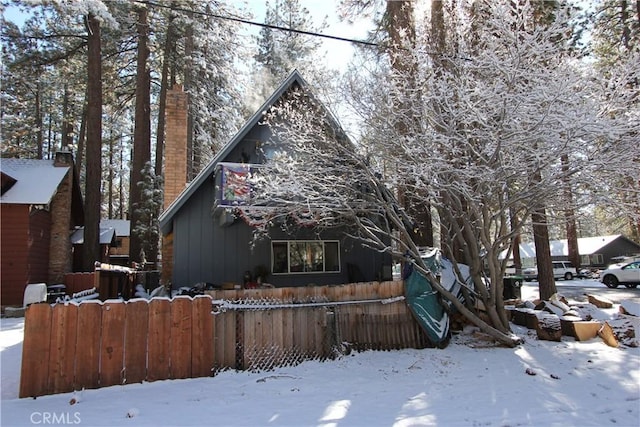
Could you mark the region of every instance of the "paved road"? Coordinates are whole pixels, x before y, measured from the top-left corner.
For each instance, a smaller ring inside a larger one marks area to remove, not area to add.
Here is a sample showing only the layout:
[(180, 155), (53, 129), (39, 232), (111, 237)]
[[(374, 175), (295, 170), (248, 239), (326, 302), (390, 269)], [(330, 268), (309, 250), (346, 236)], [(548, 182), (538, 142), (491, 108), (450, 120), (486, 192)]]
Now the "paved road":
[[(574, 280), (568, 281), (560, 280), (556, 280), (556, 287), (559, 293), (570, 299), (577, 301), (587, 301), (586, 294), (593, 294), (605, 297), (614, 302), (619, 303), (623, 300), (630, 300), (640, 304), (640, 287), (633, 289), (628, 289), (621, 285), (616, 289), (612, 289), (608, 288), (603, 284), (595, 280)], [(534, 281), (530, 282), (524, 282), (522, 289), (522, 299), (534, 299), (539, 297), (538, 282)]]

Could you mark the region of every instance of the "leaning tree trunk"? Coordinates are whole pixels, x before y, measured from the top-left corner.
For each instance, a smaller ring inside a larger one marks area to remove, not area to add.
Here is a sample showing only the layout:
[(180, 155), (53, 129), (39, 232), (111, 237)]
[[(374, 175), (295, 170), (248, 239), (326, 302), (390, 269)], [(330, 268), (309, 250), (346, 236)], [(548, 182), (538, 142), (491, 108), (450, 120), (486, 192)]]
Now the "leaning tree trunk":
[(100, 19), (93, 14), (89, 14), (86, 22), (88, 34), (87, 57), (87, 70), (88, 74), (87, 93), (87, 117), (86, 160), (84, 237), (83, 250), (83, 271), (93, 271), (95, 262), (100, 261), (99, 234), (99, 229), (101, 202), (101, 178), (102, 170), (101, 159), (102, 137), (102, 84), (101, 59)]

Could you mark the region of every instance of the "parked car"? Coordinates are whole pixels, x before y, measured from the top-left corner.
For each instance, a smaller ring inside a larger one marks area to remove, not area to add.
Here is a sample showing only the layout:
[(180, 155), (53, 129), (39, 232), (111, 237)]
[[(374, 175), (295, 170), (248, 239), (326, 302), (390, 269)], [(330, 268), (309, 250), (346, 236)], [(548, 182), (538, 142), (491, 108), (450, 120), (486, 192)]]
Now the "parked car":
[(605, 270), (600, 273), (600, 281), (610, 288), (616, 288), (621, 284), (628, 288), (636, 288), (640, 283), (640, 261), (634, 261), (634, 262), (623, 264), (615, 264), (610, 266)]
[[(559, 279), (572, 280), (576, 275), (576, 269), (571, 262), (567, 261), (553, 261), (553, 274), (555, 279)], [(523, 276), (525, 280), (529, 281), (533, 280), (537, 280), (538, 276), (538, 272), (537, 267), (531, 267), (523, 269)]]

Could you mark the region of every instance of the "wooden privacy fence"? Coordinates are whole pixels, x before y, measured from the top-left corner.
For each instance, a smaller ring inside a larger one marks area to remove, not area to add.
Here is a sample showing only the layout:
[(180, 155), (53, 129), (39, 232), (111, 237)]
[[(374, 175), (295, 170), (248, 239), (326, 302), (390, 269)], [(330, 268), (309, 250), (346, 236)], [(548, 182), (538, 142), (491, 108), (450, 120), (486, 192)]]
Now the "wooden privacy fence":
[(86, 301), (79, 304), (33, 304), (26, 309), (20, 389), (20, 398), (147, 381), (211, 376), (224, 369), (260, 370), (299, 363), (304, 360), (332, 358), (346, 347), (358, 350), (375, 349), (424, 348), (430, 344), (400, 297), (403, 293), (402, 282), (373, 283), (299, 288), (286, 288), (228, 291), (212, 291), (205, 296), (129, 300)]
[(80, 272), (78, 273), (68, 273), (64, 275), (64, 282), (66, 289), (66, 293), (69, 295), (90, 289), (92, 289), (95, 285), (95, 272)]

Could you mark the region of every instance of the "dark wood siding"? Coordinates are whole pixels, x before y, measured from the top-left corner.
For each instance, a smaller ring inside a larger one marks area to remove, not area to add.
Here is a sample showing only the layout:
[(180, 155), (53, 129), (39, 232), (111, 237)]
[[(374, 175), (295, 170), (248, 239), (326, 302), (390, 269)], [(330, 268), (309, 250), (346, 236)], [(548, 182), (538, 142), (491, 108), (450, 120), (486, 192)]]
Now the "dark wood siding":
[(29, 243), (28, 262), (27, 283), (38, 283), (47, 282), (48, 278), (50, 242), (51, 237), (51, 215), (48, 210), (36, 209), (31, 209), (29, 216), (29, 232), (28, 239)]
[(1, 255), (0, 259), (1, 277), (1, 305), (22, 305), (24, 290), (27, 280), (28, 250), (29, 205), (14, 205), (2, 204), (0, 217), (1, 227), (0, 245)]
[(630, 256), (640, 254), (640, 245), (624, 237), (619, 237), (614, 240), (597, 252), (603, 255), (603, 263), (602, 267), (605, 267), (612, 263), (611, 259), (614, 257), (623, 256)]
[[(392, 278), (383, 276), (383, 264), (390, 275), (391, 259), (345, 237), (344, 230), (325, 230), (319, 234), (311, 228), (299, 228), (292, 234), (287, 234), (277, 226), (270, 230), (269, 237), (253, 244), (253, 228), (238, 218), (233, 221), (224, 221), (220, 210), (214, 212), (213, 207), (218, 193), (216, 189), (216, 176), (212, 173), (207, 179), (191, 196), (173, 218), (173, 248), (174, 266), (172, 280), (172, 288), (188, 287), (204, 282), (220, 285), (227, 283), (242, 283), (245, 271), (253, 272), (256, 267), (261, 265), (271, 269), (271, 240), (340, 240), (341, 272), (335, 273), (269, 275), (267, 282), (277, 286), (294, 286), (340, 284), (358, 281), (372, 281)], [(265, 126), (256, 125), (247, 135), (225, 158), (224, 162), (241, 163), (263, 163), (263, 158), (257, 147), (270, 139), (272, 132)]]

